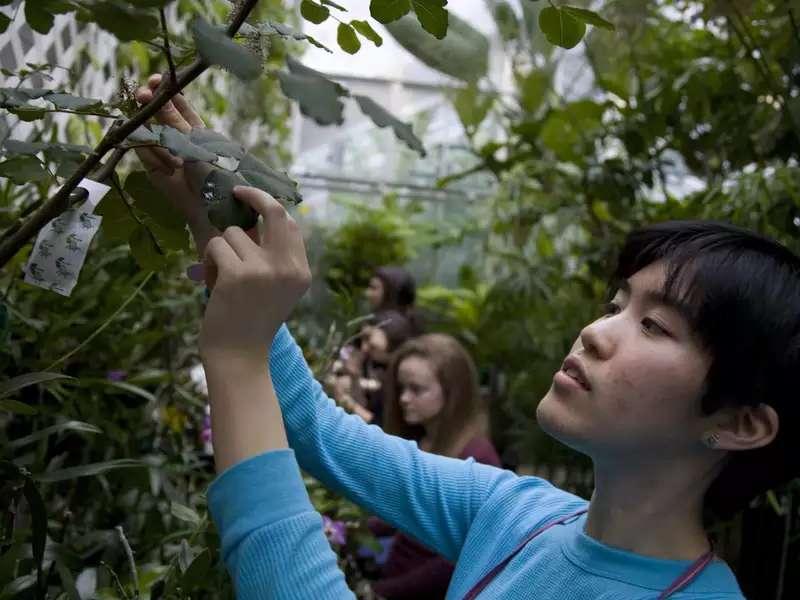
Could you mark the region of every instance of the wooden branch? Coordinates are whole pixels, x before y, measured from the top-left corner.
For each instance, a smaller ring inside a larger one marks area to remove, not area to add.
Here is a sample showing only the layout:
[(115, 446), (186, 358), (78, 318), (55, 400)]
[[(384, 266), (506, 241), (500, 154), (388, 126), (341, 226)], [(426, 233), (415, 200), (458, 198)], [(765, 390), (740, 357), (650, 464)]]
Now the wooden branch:
[[(69, 198), (71, 193), (79, 184), (102, 160), (105, 155), (156, 114), (172, 97), (174, 93), (167, 78), (163, 78), (161, 86), (157, 89), (151, 101), (129, 119), (120, 125), (109, 130), (95, 149), (56, 193), (13, 232), (0, 242), (0, 267), (6, 265), (28, 241), (42, 229), (46, 224), (69, 208)], [(181, 90), (205, 71), (210, 66), (198, 58), (179, 73), (177, 80), (177, 91)], [(227, 34), (232, 38), (255, 7), (259, 0), (244, 0), (232, 16), (232, 20), (227, 29)], [(113, 171), (115, 164), (108, 164), (101, 171), (107, 171), (105, 178)]]

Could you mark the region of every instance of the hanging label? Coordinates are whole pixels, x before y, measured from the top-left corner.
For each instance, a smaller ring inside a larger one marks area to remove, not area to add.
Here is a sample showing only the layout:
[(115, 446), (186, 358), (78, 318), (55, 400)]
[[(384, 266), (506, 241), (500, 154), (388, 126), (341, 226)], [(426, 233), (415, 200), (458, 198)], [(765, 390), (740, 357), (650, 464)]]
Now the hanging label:
[(78, 186), (89, 192), (86, 201), (78, 207), (67, 210), (44, 226), (37, 237), (35, 244), (25, 269), (25, 282), (51, 290), (65, 296), (70, 296), (76, 283), (90, 244), (102, 221), (102, 217), (92, 213), (100, 201), (111, 188), (107, 185), (85, 178)]

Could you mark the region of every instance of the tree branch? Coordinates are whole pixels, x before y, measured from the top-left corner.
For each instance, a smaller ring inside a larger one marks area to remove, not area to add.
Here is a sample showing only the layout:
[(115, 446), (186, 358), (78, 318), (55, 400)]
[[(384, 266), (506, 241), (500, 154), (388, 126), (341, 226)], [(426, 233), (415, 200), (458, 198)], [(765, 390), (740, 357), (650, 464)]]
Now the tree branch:
[[(110, 129), (95, 149), (52, 197), (14, 232), (0, 243), (0, 267), (6, 265), (27, 242), (30, 238), (38, 233), (45, 224), (65, 211), (69, 206), (69, 195), (79, 184), (101, 161), (105, 155), (123, 141), (140, 126), (144, 124), (160, 110), (174, 95), (169, 82), (165, 79), (156, 91), (152, 100), (133, 116), (118, 127)], [(199, 57), (178, 74), (176, 89), (180, 91), (204, 72), (209, 66)], [(227, 34), (232, 38), (255, 7), (259, 0), (244, 0), (234, 13), (230, 24), (227, 29)], [(113, 170), (113, 166), (106, 164), (107, 169), (106, 179)]]
[[(163, 7), (159, 10), (164, 44), (163, 48), (169, 68), (170, 76), (170, 83), (174, 86), (177, 81), (177, 76), (176, 69), (171, 50), (169, 36), (169, 31), (167, 25), (165, 11)], [(180, 90), (173, 90), (177, 93)]]

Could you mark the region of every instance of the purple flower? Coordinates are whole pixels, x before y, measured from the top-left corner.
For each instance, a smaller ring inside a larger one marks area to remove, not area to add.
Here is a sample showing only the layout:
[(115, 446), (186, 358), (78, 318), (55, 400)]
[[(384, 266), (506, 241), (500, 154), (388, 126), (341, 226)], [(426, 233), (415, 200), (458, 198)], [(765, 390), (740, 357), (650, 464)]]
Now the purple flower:
[(127, 372), (124, 370), (112, 370), (107, 372), (106, 377), (107, 380), (113, 381), (117, 382), (122, 381), (127, 378)]
[(206, 443), (210, 442), (212, 438), (212, 434), (211, 425), (210, 415), (204, 415), (203, 423), (201, 429), (200, 436), (201, 442)]
[(346, 525), (341, 521), (335, 521), (324, 515), (323, 516), (323, 522), (325, 534), (331, 544), (342, 546), (346, 544)]

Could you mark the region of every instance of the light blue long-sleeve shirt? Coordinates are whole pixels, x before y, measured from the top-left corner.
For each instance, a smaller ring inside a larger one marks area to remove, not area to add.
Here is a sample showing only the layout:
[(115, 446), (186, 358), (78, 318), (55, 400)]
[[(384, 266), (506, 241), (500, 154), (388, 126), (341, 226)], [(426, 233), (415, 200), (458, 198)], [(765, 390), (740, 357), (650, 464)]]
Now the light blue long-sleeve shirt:
[[(557, 488), (541, 478), (524, 476), (469, 460), (459, 460), (422, 452), (416, 443), (394, 437), (335, 406), (312, 375), (297, 345), (284, 325), (274, 339), (270, 357), (271, 376), (281, 407), (291, 450), (270, 451), (232, 466), (213, 482), (208, 493), (209, 507), (221, 535), (223, 556), (241, 600), (353, 599), (323, 531), (322, 519), (310, 502), (297, 464), (327, 485), (457, 564), (446, 598), (460, 600), (480, 578), (506, 557), (534, 529), (586, 507), (587, 501)], [(479, 596), (486, 599), (597, 600), (653, 600), (690, 566), (691, 561), (661, 560), (638, 555), (601, 544), (584, 533), (585, 515), (549, 529), (529, 543)], [(717, 559), (673, 599), (740, 600), (744, 598), (729, 567)]]

